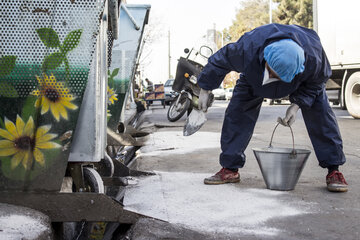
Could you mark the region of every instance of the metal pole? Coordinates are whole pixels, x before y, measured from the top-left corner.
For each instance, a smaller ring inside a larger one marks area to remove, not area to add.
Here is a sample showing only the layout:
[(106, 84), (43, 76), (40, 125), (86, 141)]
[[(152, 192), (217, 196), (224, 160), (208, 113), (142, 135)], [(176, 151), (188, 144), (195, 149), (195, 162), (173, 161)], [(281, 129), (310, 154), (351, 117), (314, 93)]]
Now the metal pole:
[(269, 0), (269, 23), (272, 23), (272, 0)]
[(170, 28), (168, 31), (168, 76), (170, 80), (171, 77), (171, 59), (170, 44)]
[(313, 0), (313, 28), (317, 33), (318, 31), (318, 12), (317, 8), (318, 8), (317, 4), (317, 0)]
[(221, 47), (225, 46), (224, 45), (223, 32), (219, 32), (221, 33)]
[(216, 23), (213, 23), (214, 28), (213, 26), (214, 31), (213, 34), (214, 32), (213, 40), (215, 44), (217, 43), (217, 39), (216, 28)]

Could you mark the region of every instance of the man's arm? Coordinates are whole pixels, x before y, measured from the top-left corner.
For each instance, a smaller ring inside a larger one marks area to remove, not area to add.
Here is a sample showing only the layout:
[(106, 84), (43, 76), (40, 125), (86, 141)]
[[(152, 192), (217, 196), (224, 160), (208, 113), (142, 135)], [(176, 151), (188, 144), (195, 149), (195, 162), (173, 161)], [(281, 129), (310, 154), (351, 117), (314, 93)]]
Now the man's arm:
[(294, 93), (289, 96), (290, 100), (292, 103), (296, 103), (300, 108), (310, 108), (313, 104), (316, 98), (321, 92), (325, 86), (327, 79), (324, 79), (323, 82), (306, 82), (297, 89)]
[[(331, 68), (326, 56), (324, 52), (322, 52), (322, 61), (314, 64), (317, 65), (314, 71), (314, 74), (312, 78), (308, 80), (301, 84), (299, 88), (293, 93), (289, 97), (291, 102), (296, 104), (302, 108), (308, 108), (312, 106), (317, 96), (322, 92), (325, 87), (327, 81), (331, 75)], [(306, 72), (306, 67), (305, 70)]]
[(209, 58), (208, 63), (203, 70), (200, 75), (198, 79), (198, 83), (201, 88), (205, 90), (210, 90), (218, 88), (221, 83), (228, 72), (235, 71), (240, 72), (243, 70), (244, 62), (243, 46), (243, 42), (241, 39), (235, 43), (231, 43), (227, 45), (222, 48)]

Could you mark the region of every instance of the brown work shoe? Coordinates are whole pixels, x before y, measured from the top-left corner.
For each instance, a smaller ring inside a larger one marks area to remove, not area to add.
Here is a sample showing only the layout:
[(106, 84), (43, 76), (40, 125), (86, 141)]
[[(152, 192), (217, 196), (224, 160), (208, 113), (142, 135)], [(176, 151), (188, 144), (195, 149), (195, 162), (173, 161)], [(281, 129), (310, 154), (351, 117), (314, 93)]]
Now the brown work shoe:
[(327, 189), (332, 192), (344, 192), (348, 191), (348, 185), (342, 173), (338, 171), (334, 170), (326, 176)]
[(224, 168), (223, 168), (213, 176), (204, 179), (204, 184), (216, 185), (217, 184), (232, 183), (239, 182), (240, 180), (240, 176), (238, 172), (234, 172), (228, 169)]

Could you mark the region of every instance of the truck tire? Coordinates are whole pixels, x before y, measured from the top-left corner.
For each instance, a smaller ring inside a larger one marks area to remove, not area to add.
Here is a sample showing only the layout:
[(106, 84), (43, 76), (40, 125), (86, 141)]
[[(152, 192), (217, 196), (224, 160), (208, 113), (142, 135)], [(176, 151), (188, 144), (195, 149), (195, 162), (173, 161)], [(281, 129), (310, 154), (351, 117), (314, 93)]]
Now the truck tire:
[(356, 72), (351, 75), (346, 84), (345, 91), (345, 101), (347, 109), (350, 115), (355, 118), (358, 119), (360, 118), (360, 72)]

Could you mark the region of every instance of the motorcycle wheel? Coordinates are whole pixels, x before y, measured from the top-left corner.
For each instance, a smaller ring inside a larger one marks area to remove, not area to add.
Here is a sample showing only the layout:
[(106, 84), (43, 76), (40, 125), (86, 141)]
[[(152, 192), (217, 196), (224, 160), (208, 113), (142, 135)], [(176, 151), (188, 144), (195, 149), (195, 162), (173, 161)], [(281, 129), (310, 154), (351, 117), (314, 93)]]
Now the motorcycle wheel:
[(167, 117), (170, 122), (174, 122), (178, 120), (183, 116), (190, 106), (190, 98), (189, 100), (185, 94), (177, 96), (180, 98), (180, 99), (177, 105), (176, 107), (176, 105), (177, 99), (172, 102), (167, 113)]

